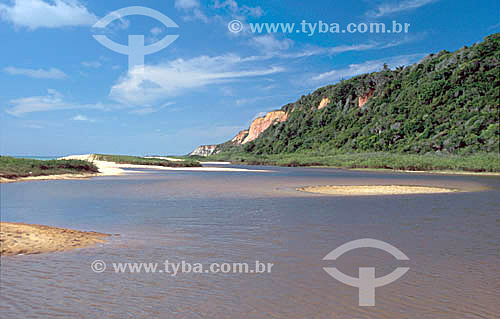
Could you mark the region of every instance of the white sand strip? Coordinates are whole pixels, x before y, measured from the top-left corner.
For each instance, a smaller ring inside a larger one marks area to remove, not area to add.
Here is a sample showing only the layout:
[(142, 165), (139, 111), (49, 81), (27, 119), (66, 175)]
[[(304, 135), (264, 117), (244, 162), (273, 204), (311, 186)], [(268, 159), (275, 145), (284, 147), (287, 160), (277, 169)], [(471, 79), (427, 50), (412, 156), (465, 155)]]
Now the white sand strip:
[[(85, 160), (91, 162), (97, 166), (99, 170), (99, 176), (113, 176), (131, 173), (144, 173), (141, 171), (133, 171), (133, 169), (145, 169), (180, 171), (193, 171), (216, 172), (271, 172), (268, 170), (264, 170), (218, 167), (169, 167), (150, 165), (121, 164), (113, 162), (101, 161), (95, 160), (96, 156), (93, 154), (86, 154), (82, 155), (74, 155), (61, 158), (59, 159), (70, 159)], [(124, 169), (132, 169), (125, 171)]]

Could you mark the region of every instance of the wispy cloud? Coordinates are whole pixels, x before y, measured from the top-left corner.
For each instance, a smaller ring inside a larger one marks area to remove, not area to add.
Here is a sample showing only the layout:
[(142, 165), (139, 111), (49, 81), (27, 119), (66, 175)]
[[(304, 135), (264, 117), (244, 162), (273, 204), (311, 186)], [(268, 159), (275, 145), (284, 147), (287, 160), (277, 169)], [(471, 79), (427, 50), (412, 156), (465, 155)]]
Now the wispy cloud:
[(284, 71), (284, 68), (271, 66), (258, 68), (254, 66), (248, 66), (245, 64), (248, 60), (235, 55), (214, 56), (216, 57), (203, 56), (187, 60), (179, 59), (156, 65), (146, 65), (144, 69), (144, 74), (139, 74), (133, 70), (129, 72), (116, 83), (111, 89), (110, 96), (116, 100), (130, 105), (147, 106), (164, 99), (182, 94), (189, 90), (205, 87), (209, 85), (228, 82), (243, 78), (249, 78), (272, 74)]
[(90, 118), (86, 116), (81, 114), (78, 114), (73, 117), (70, 119), (74, 121), (87, 122), (95, 122), (96, 120), (92, 118)]
[(130, 114), (145, 115), (151, 114), (159, 111), (165, 108), (177, 104), (174, 102), (168, 102), (159, 107), (148, 107), (150, 106), (137, 108), (129, 112)]
[(203, 22), (208, 23), (209, 19), (206, 14), (202, 11), (200, 7), (201, 7), (199, 0), (175, 0), (174, 5), (176, 8), (182, 10), (185, 14), (184, 19), (187, 20), (199, 20)]
[(12, 75), (21, 75), (39, 79), (63, 79), (68, 76), (62, 71), (58, 69), (54, 68), (46, 69), (48, 70), (42, 69), (34, 69), (22, 68), (12, 67), (8, 67), (3, 70)]
[(6, 112), (14, 116), (20, 116), (28, 113), (75, 109), (109, 109), (114, 106), (99, 104), (80, 104), (64, 99), (63, 95), (57, 91), (52, 89), (48, 89), (47, 95), (28, 97), (10, 100), (9, 103), (11, 107), (6, 109)]
[(358, 51), (379, 50), (398, 46), (415, 41), (416, 41), (424, 37), (421, 35), (414, 36), (407, 36), (402, 39), (389, 42), (382, 42), (372, 41), (364, 43), (340, 45), (331, 47), (310, 47), (306, 49), (289, 52), (284, 52), (277, 50), (272, 50), (268, 51), (267, 55), (262, 57), (255, 57), (255, 60), (275, 57), (286, 58), (297, 58), (327, 55), (334, 55), (349, 52)]
[(249, 44), (257, 48), (262, 51), (267, 52), (286, 50), (293, 46), (293, 41), (289, 39), (285, 39), (281, 40), (277, 38), (273, 35), (264, 35), (262, 36), (256, 36), (249, 39)]
[(14, 0), (10, 5), (4, 4), (0, 4), (0, 18), (15, 25), (17, 27), (25, 27), (32, 30), (39, 28), (54, 28), (72, 26), (88, 26), (93, 24), (97, 21), (97, 17), (92, 13), (82, 4), (77, 0), (55, 0), (48, 2), (41, 0)]
[(94, 68), (96, 69), (101, 67), (102, 65), (102, 63), (98, 61), (84, 61), (80, 63), (87, 68)]
[(215, 0), (213, 6), (214, 8), (219, 9), (223, 9), (227, 11), (233, 18), (237, 18), (243, 20), (247, 17), (251, 17), (258, 18), (264, 15), (264, 11), (260, 6), (252, 7), (245, 5), (241, 6), (234, 0), (222, 0), (224, 1)]
[(407, 55), (397, 56), (385, 59), (373, 60), (358, 64), (351, 64), (346, 68), (333, 70), (316, 75), (310, 79), (314, 82), (320, 82), (333, 83), (343, 79), (347, 79), (360, 74), (369, 73), (381, 70), (386, 63), (390, 68), (394, 68), (398, 66), (407, 65), (414, 63), (420, 60), (426, 54), (413, 54), (411, 55)]
[(375, 18), (379, 18), (385, 16), (397, 13), (411, 10), (416, 9), (431, 3), (439, 1), (440, 0), (408, 0), (404, 1), (400, 1), (382, 4), (373, 10), (367, 11), (366, 16)]
[(184, 12), (184, 20), (190, 21), (191, 20), (197, 20), (205, 23), (216, 22), (222, 22), (221, 17), (217, 14), (223, 14), (231, 16), (232, 18), (244, 21), (249, 17), (257, 18), (263, 16), (264, 12), (262, 8), (258, 6), (253, 7), (245, 5), (241, 5), (235, 0), (214, 0), (208, 9), (203, 10), (199, 0), (175, 0), (174, 5), (176, 8)]

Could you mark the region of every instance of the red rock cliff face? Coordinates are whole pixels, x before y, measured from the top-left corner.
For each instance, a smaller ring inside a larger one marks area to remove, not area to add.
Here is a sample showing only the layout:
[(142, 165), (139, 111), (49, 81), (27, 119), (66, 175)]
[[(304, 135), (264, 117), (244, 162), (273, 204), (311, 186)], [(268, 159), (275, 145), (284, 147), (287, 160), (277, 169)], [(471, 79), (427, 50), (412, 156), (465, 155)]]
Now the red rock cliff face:
[(320, 110), (329, 105), (330, 101), (330, 99), (328, 98), (323, 98), (318, 106), (318, 110)]
[(270, 126), (273, 124), (283, 122), (287, 120), (288, 116), (287, 112), (281, 111), (274, 111), (267, 113), (264, 117), (260, 117), (254, 120), (251, 125), (247, 136), (242, 143), (243, 144), (250, 142), (258, 138), (260, 134), (266, 130)]
[(370, 89), (364, 96), (358, 97), (358, 104), (360, 108), (363, 107), (374, 94), (374, 89)]
[(240, 145), (242, 144), (244, 140), (247, 136), (249, 132), (249, 130), (243, 130), (239, 132), (231, 141), (234, 145)]

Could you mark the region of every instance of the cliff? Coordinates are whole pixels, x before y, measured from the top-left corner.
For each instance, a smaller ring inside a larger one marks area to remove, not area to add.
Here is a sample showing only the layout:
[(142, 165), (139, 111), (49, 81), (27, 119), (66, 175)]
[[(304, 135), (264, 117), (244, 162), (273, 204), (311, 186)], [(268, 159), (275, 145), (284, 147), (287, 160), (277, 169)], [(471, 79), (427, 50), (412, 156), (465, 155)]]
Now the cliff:
[(323, 98), (317, 108), (319, 110), (323, 109), (324, 108), (330, 104), (330, 99), (326, 97), (327, 98)]
[(319, 89), (308, 95), (304, 95), (298, 100), (253, 121), (248, 131), (240, 132), (233, 140), (218, 146), (218, 151), (225, 153), (250, 153), (255, 155), (306, 152), (310, 151), (317, 153), (333, 151), (338, 153), (365, 152), (392, 152), (422, 154), (432, 153), (473, 154), (477, 152), (499, 152), (499, 121), (498, 114), (500, 95), (500, 32), (489, 36), (480, 43), (451, 52), (444, 50), (436, 54), (431, 54), (414, 65), (402, 66), (392, 70), (386, 67), (379, 71), (354, 77)]
[(215, 153), (216, 151), (217, 145), (202, 145), (195, 149), (194, 151), (189, 154), (189, 156), (201, 156), (206, 157), (211, 155)]
[(281, 111), (273, 111), (268, 113), (264, 116), (258, 118), (253, 121), (249, 129), (248, 134), (241, 144), (245, 144), (249, 142), (253, 141), (259, 137), (267, 128), (274, 124), (283, 122), (287, 120), (288, 116), (287, 112)]
[(375, 90), (372, 88), (370, 88), (367, 93), (362, 96), (358, 97), (358, 104), (360, 108), (363, 107), (374, 94)]
[(234, 145), (241, 145), (246, 137), (248, 136), (249, 132), (249, 130), (243, 130), (239, 132), (231, 141)]

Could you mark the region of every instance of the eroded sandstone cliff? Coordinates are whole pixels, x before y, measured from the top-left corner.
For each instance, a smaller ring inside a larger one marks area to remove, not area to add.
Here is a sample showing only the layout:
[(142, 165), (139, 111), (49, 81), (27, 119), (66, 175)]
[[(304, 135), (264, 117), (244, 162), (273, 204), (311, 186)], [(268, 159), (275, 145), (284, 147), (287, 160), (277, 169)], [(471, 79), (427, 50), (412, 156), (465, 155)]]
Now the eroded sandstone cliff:
[(188, 155), (191, 156), (201, 156), (206, 157), (211, 155), (215, 153), (216, 151), (217, 145), (201, 145)]
[(246, 137), (248, 136), (249, 130), (243, 130), (239, 132), (231, 141), (234, 145), (241, 145)]
[(254, 140), (258, 138), (260, 134), (272, 125), (278, 123), (286, 121), (288, 117), (288, 113), (280, 110), (278, 111), (273, 111), (266, 114), (265, 116), (255, 119), (250, 126), (248, 134), (241, 144), (245, 144)]
[(329, 105), (330, 103), (330, 99), (328, 98), (323, 98), (318, 106), (318, 110), (320, 110)]
[(363, 107), (374, 94), (375, 90), (371, 88), (365, 95), (358, 97), (358, 104), (360, 108)]

